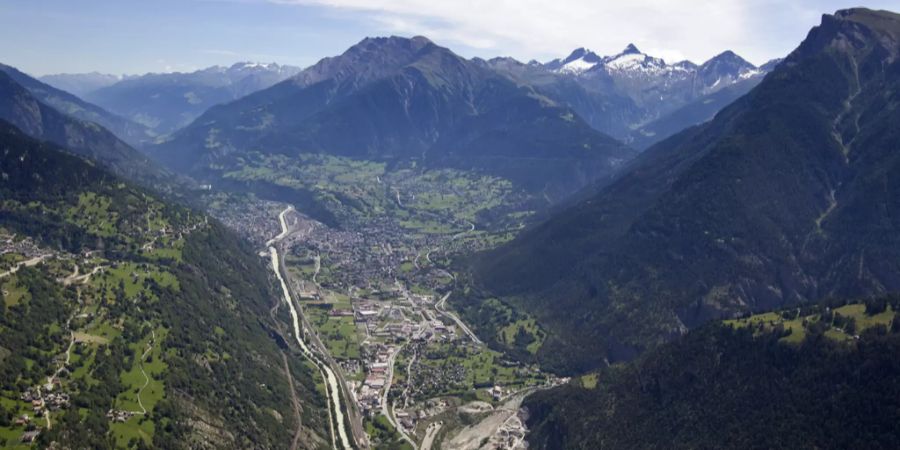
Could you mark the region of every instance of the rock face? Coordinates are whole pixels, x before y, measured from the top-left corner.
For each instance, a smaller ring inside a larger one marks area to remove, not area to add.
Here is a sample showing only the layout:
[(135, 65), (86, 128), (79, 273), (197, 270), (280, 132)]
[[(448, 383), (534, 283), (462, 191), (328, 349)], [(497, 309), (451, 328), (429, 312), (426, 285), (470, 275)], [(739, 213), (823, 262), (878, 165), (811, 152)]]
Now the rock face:
[(606, 188), (474, 263), (473, 275), (486, 292), (508, 299), (533, 313), (554, 333), (557, 345), (545, 345), (546, 358), (566, 367), (589, 367), (610, 360), (621, 359), (711, 319), (836, 296), (862, 296), (900, 289), (900, 215), (900, 183), (891, 174), (900, 169), (900, 110), (900, 15), (854, 8), (824, 17), (801, 45), (747, 95), (723, 110), (709, 123), (682, 132), (647, 150)]

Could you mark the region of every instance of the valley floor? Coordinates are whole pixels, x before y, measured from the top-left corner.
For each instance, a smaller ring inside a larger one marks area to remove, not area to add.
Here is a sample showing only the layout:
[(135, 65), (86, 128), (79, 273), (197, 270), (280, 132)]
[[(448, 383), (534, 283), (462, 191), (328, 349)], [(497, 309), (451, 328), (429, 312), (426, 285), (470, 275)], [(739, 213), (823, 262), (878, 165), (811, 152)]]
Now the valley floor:
[[(514, 235), (530, 212), (521, 196), (504, 180), (482, 178), (470, 173), (449, 171), (424, 173), (410, 169), (389, 170), (378, 164), (327, 157), (309, 159), (292, 167), (288, 161), (266, 162), (228, 175), (235, 178), (276, 180), (287, 187), (320, 189), (320, 197), (341, 199), (330, 206), (341, 227), (329, 226), (279, 202), (264, 201), (251, 195), (210, 194), (211, 211), (254, 243), (273, 247), (286, 284), (286, 298), (294, 302), (305, 342), (317, 356), (316, 366), (334, 373), (336, 383), (321, 383), (322, 390), (330, 397), (338, 393), (341, 402), (329, 404), (346, 414), (348, 431), (354, 447), (445, 448), (516, 448), (522, 445), (525, 428), (517, 413), (522, 398), (533, 390), (554, 386), (564, 381), (490, 348), (454, 313), (448, 301), (460, 288), (449, 266), (452, 257), (496, 245)], [(480, 213), (493, 208), (503, 212), (487, 230), (475, 227)], [(513, 340), (517, 324), (513, 324), (497, 338), (506, 341)], [(335, 437), (338, 448), (343, 440)]]

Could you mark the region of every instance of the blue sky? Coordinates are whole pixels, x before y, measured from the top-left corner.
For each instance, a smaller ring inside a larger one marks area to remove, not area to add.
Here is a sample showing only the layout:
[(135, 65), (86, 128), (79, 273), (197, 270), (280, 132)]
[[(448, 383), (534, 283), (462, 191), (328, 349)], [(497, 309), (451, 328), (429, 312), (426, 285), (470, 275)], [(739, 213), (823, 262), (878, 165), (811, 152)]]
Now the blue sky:
[[(105, 0), (1, 0), (0, 5), (0, 61), (33, 74), (98, 71), (115, 74), (194, 70), (212, 65), (248, 60), (308, 66), (324, 56), (337, 54), (366, 36), (397, 34), (408, 36), (422, 34), (464, 56), (512, 56), (522, 60), (545, 60), (565, 54), (582, 45), (603, 54), (615, 53), (631, 41), (648, 53), (671, 60), (690, 59), (698, 63), (728, 48), (758, 64), (790, 52), (819, 20), (821, 14), (857, 4), (841, 0), (635, 0), (613, 2), (606, 0)], [(899, 0), (872, 0), (866, 7), (900, 10)]]

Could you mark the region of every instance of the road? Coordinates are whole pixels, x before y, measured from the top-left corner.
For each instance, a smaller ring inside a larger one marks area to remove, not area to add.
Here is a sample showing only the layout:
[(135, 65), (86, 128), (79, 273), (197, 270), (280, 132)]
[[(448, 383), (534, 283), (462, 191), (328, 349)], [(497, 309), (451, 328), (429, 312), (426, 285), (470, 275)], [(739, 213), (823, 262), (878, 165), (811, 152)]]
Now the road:
[(89, 273), (83, 274), (79, 274), (79, 267), (77, 263), (76, 263), (72, 274), (68, 276), (62, 280), (64, 285), (68, 286), (74, 283), (86, 283), (90, 278), (98, 272), (106, 268), (108, 266), (101, 265), (95, 266)]
[(420, 450), (430, 450), (437, 435), (441, 428), (444, 422), (440, 421), (431, 424), (427, 427)]
[(3, 278), (15, 273), (23, 267), (31, 267), (36, 265), (52, 255), (46, 254), (24, 261), (20, 262), (10, 269), (4, 272), (0, 273), (0, 278)]
[(147, 345), (146, 351), (142, 354), (140, 361), (140, 368), (141, 372), (145, 379), (145, 383), (141, 387), (136, 394), (139, 406), (141, 408), (142, 412), (136, 414), (146, 415), (147, 411), (142, 401), (141, 395), (144, 389), (149, 385), (150, 379), (145, 370), (143, 366), (143, 362), (145, 361), (148, 354), (152, 351), (155, 340), (155, 330), (151, 330), (151, 338)]
[(483, 343), (469, 328), (460, 320), (456, 314), (446, 310), (444, 306), (452, 291), (444, 295), (435, 305), (435, 309), (446, 316), (453, 320), (463, 331), (469, 337), (478, 345), (482, 345)]
[(388, 373), (387, 371), (384, 390), (381, 401), (382, 413), (401, 436), (405, 440), (416, 450), (418, 447), (414, 439), (410, 438), (405, 431), (396, 420), (393, 414), (392, 408), (388, 405), (388, 396), (392, 383), (395, 360), (406, 344), (404, 343), (397, 348), (390, 356), (388, 362)]

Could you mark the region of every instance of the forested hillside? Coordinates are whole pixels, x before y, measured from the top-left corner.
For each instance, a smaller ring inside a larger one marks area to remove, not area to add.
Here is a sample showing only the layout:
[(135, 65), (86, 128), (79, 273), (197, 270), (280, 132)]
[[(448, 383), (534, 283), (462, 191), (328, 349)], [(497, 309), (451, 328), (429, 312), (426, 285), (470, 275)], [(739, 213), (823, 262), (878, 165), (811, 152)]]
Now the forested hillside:
[[(325, 446), (326, 424), (319, 411), (326, 407), (315, 386), (314, 373), (278, 338), (271, 308), (278, 301), (263, 262), (246, 244), (206, 215), (164, 202), (58, 147), (31, 139), (4, 122), (0, 134), (0, 236), (24, 254), (5, 253), (0, 281), (3, 298), (0, 307), (0, 441), (13, 443), (34, 431), (41, 446), (63, 445), (72, 448), (153, 447), (164, 448), (288, 448), (295, 437), (306, 448)], [(16, 263), (26, 254), (40, 255), (38, 264)]]
[(492, 297), (533, 314), (550, 335), (536, 357), (557, 370), (578, 371), (631, 357), (709, 320), (815, 301), (830, 296), (850, 297), (880, 294), (900, 289), (900, 243), (898, 239), (900, 186), (891, 174), (900, 168), (897, 149), (900, 95), (900, 16), (890, 12), (855, 9), (824, 16), (821, 25), (811, 30), (806, 40), (752, 91), (720, 112), (712, 122), (683, 132), (651, 148), (599, 193), (523, 233), (513, 242), (478, 258), (472, 266), (473, 294), (463, 306), (475, 311)]
[[(691, 332), (679, 340), (652, 351), (629, 364), (613, 367), (575, 380), (567, 386), (535, 394), (527, 399), (531, 448), (552, 449), (687, 448), (888, 449), (900, 447), (900, 388), (896, 382), (900, 374), (900, 321), (893, 315), (900, 307), (900, 299), (892, 297), (845, 305), (834, 304), (786, 311), (772, 317), (751, 317), (742, 324), (713, 324)], [(790, 320), (809, 324), (805, 333), (791, 331)], [(858, 324), (850, 331), (848, 323)]]

